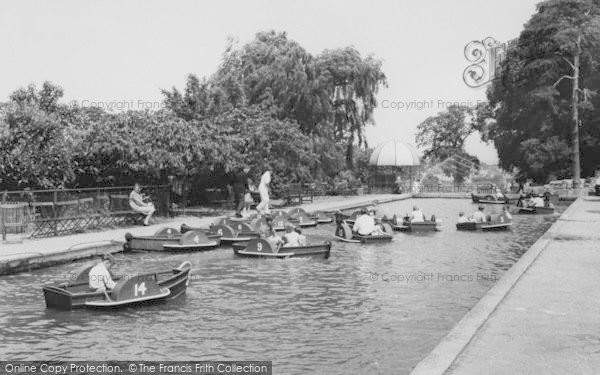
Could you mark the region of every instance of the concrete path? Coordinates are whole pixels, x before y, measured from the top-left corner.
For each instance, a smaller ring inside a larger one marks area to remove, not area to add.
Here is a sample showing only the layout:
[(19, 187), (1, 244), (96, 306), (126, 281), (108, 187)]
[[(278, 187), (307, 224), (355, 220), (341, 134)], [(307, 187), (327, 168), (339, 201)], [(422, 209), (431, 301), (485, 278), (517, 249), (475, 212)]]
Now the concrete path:
[(558, 220), (457, 325), (429, 356), (414, 369), (413, 374), (600, 374), (600, 199), (586, 196), (575, 201)]
[[(124, 241), (125, 234), (129, 232), (136, 236), (153, 234), (159, 229), (166, 226), (178, 229), (183, 222), (193, 227), (208, 227), (218, 216), (201, 218), (190, 216), (183, 217), (179, 216), (167, 222), (146, 227), (140, 226), (115, 229), (64, 236), (36, 239), (26, 239), (21, 243), (6, 243), (0, 244), (0, 275), (24, 271), (31, 269), (43, 267), (89, 257), (109, 251), (119, 251)], [(305, 210), (310, 211), (321, 210), (325, 211), (357, 207), (372, 204), (374, 200), (382, 203), (410, 198), (409, 194), (400, 195), (388, 194), (342, 197), (337, 197), (302, 205)]]

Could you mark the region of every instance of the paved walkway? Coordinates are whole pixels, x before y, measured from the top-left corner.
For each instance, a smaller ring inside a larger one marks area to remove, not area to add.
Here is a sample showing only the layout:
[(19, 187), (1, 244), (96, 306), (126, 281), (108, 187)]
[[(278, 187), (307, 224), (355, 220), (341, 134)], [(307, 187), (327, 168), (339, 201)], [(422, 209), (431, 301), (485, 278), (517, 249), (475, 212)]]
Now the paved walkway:
[(431, 354), (416, 367), (412, 374), (600, 374), (600, 200), (595, 197), (583, 197), (573, 203), (550, 229), (505, 275), (459, 323)]
[[(96, 255), (108, 251), (116, 251), (124, 241), (125, 234), (129, 232), (137, 236), (154, 234), (158, 229), (166, 226), (179, 228), (183, 222), (193, 227), (208, 227), (218, 216), (201, 218), (190, 216), (183, 217), (179, 216), (170, 221), (146, 227), (141, 226), (121, 228), (97, 232), (92, 232), (65, 236), (36, 239), (25, 239), (23, 243), (0, 244), (0, 274), (12, 273), (30, 269), (43, 267)], [(322, 200), (300, 206), (309, 211), (321, 210), (325, 211), (348, 208), (372, 204), (374, 200), (382, 203), (409, 198), (410, 195), (383, 194), (379, 195), (371, 195), (344, 197)]]

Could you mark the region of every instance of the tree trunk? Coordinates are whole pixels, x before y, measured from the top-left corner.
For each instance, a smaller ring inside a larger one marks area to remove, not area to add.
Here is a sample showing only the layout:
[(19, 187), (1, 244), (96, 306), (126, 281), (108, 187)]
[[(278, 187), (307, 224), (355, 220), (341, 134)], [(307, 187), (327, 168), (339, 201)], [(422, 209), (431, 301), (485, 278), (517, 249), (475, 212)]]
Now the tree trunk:
[(579, 121), (579, 113), (578, 109), (579, 99), (579, 73), (580, 65), (581, 43), (581, 34), (578, 34), (576, 49), (574, 56), (573, 66), (574, 65), (572, 100), (573, 113), (572, 143), (573, 141), (572, 150), (572, 156), (573, 188), (576, 189), (580, 187), (580, 168)]

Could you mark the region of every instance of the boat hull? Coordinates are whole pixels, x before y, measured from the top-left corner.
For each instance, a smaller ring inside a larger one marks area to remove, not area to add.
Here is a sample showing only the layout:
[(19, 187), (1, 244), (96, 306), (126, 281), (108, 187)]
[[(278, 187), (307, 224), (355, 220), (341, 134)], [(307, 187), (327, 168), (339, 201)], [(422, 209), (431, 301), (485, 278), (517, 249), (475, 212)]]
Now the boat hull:
[[(78, 277), (78, 280), (85, 280), (72, 283), (59, 283), (42, 287), (47, 308), (51, 308), (63, 310), (70, 310), (82, 308), (95, 308), (89, 304), (105, 300), (105, 294), (101, 291), (93, 291), (89, 289), (87, 277)], [(172, 300), (186, 293), (189, 282), (189, 276), (191, 269), (189, 262), (184, 262), (179, 267), (169, 271), (144, 274), (139, 276), (149, 278), (154, 280), (160, 288), (166, 288), (169, 292), (169, 294), (153, 300), (125, 303), (118, 307)], [(89, 275), (89, 267), (87, 271)]]
[(457, 223), (456, 226), (457, 230), (466, 231), (504, 231), (510, 229), (513, 223), (492, 223), (488, 224), (471, 222), (466, 222), (464, 223)]
[(556, 211), (554, 207), (520, 207), (518, 213), (521, 214), (552, 214)]
[(235, 244), (233, 246), (234, 254), (241, 257), (280, 259), (303, 257), (318, 258), (325, 259), (329, 258), (331, 249), (331, 243), (327, 242), (322, 244), (304, 246), (294, 247), (281, 247), (277, 250), (271, 251), (263, 249), (259, 250), (254, 246), (252, 246), (252, 242)]

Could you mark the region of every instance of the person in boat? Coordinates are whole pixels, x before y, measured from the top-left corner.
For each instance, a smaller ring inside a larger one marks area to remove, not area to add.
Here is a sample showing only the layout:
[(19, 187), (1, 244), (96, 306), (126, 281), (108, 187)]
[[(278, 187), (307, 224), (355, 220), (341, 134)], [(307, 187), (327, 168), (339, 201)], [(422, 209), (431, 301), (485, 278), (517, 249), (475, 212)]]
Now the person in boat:
[(504, 189), (506, 193), (511, 193), (512, 189), (512, 184), (510, 180), (507, 180), (505, 184)]
[(531, 207), (544, 207), (544, 199), (536, 194), (532, 194), (532, 195), (528, 202), (528, 206)]
[(248, 174), (250, 169), (248, 166), (244, 166), (241, 172), (236, 175), (233, 184), (234, 197), (235, 201), (236, 212), (235, 216), (240, 218), (244, 216), (242, 216), (242, 211), (245, 207), (245, 203), (246, 193), (249, 193), (249, 178)]
[(484, 223), (488, 220), (487, 219), (483, 211), (484, 211), (485, 207), (483, 205), (479, 205), (478, 207), (478, 211), (475, 211), (472, 215), (472, 221), (476, 222), (477, 223)]
[(415, 207), (414, 205), (413, 210), (410, 216), (410, 222), (423, 222), (425, 221), (425, 217), (422, 211), (416, 206)]
[(266, 216), (266, 226), (263, 226), (260, 231), (260, 236), (269, 242), (275, 248), (276, 248), (283, 244), (283, 240), (279, 236), (278, 237), (274, 228), (273, 218), (270, 216)]
[(116, 283), (112, 279), (109, 269), (113, 265), (111, 258), (105, 255), (94, 267), (92, 267), (89, 272), (89, 288), (96, 291), (111, 290), (115, 287)]
[(257, 205), (256, 210), (258, 211), (259, 215), (262, 214), (268, 215), (270, 213), (269, 208), (269, 185), (271, 181), (271, 173), (269, 170), (262, 174), (258, 189), (260, 196), (261, 202)]
[(512, 220), (512, 215), (510, 214), (508, 206), (503, 206), (503, 210), (502, 214), (507, 218), (511, 220)]
[(469, 218), (466, 217), (464, 212), (460, 211), (462, 212), (459, 212), (459, 217), (457, 223), (465, 223), (470, 222)]
[(141, 193), (141, 187), (139, 183), (134, 184), (134, 190), (130, 193), (129, 198), (129, 204), (132, 210), (143, 214), (146, 216), (143, 223), (145, 226), (149, 226), (149, 221), (156, 209), (152, 202), (147, 202), (149, 198)]
[(505, 200), (505, 197), (500, 188), (496, 188), (496, 199), (499, 200)]
[(298, 240), (299, 246), (307, 246), (307, 242), (306, 238), (302, 233), (301, 228), (298, 226), (297, 225), (294, 229), (294, 230), (298, 235)]
[(283, 237), (283, 247), (296, 247), (300, 246), (299, 239), (299, 234), (293, 229), (295, 229), (293, 225), (288, 223), (285, 227), (285, 234)]
[(356, 218), (352, 231), (357, 233), (360, 235), (378, 235), (383, 233), (381, 229), (376, 225), (375, 220), (373, 216), (369, 214), (368, 208), (362, 208), (361, 211), (361, 215)]

